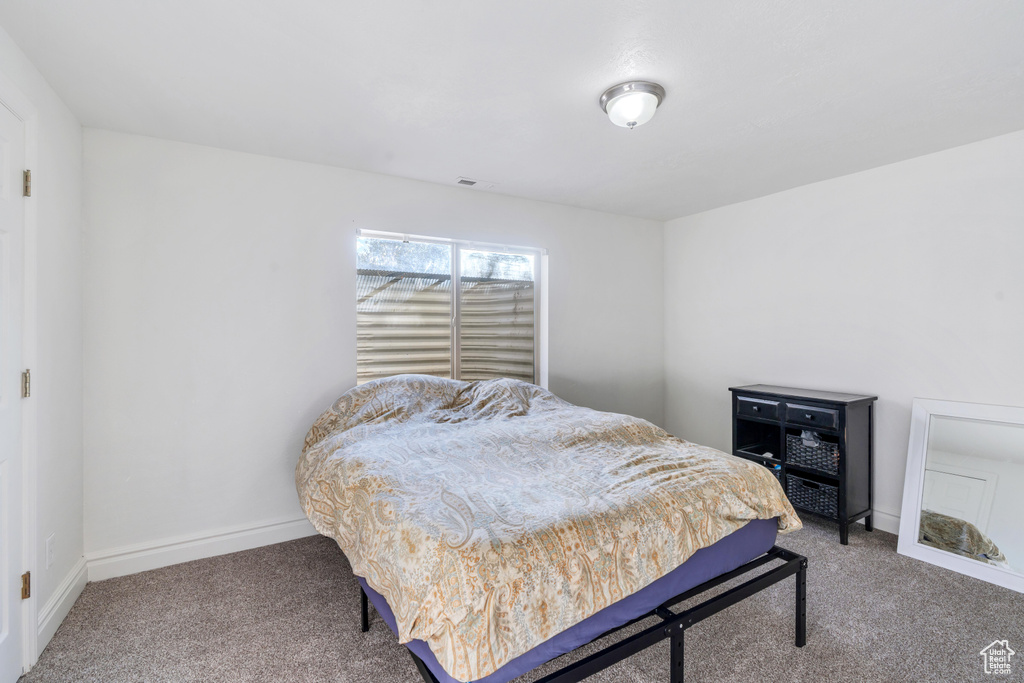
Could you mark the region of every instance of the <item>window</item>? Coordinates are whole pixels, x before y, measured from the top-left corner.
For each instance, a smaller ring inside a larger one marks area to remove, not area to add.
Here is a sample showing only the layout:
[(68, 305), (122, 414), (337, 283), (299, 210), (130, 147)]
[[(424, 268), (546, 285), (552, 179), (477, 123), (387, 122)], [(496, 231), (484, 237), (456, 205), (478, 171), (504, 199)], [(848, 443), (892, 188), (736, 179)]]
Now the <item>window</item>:
[(530, 248), (508, 247), (362, 231), (357, 241), (357, 383), (402, 373), (427, 374), (469, 381), (505, 377), (539, 383), (539, 271), (541, 252)]

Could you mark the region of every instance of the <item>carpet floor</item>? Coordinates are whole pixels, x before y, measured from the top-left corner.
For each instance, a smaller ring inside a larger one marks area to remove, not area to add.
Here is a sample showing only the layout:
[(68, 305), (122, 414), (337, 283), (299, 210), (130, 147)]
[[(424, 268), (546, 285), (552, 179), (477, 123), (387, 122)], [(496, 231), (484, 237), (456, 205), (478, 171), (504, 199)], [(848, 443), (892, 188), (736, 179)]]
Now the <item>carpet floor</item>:
[[(89, 584), (35, 666), (20, 682), (241, 682), (278, 681), (408, 683), (420, 680), (410, 657), (380, 618), (371, 612), (371, 632), (359, 632), (359, 589), (346, 560), (332, 540), (312, 537)], [(998, 677), (984, 675), (980, 651), (992, 641), (1006, 639), (1019, 653), (1011, 674), (998, 680), (1024, 680), (1024, 596), (896, 554), (896, 537), (883, 532), (851, 531), (849, 547), (838, 544), (837, 526), (807, 518), (804, 530), (779, 538), (779, 545), (808, 556), (808, 642), (805, 648), (793, 647), (794, 580), (783, 581), (686, 631), (686, 681), (982, 681)], [(593, 677), (587, 683), (667, 683), (669, 645), (664, 641)], [(520, 679), (526, 683), (563, 665), (565, 657)]]

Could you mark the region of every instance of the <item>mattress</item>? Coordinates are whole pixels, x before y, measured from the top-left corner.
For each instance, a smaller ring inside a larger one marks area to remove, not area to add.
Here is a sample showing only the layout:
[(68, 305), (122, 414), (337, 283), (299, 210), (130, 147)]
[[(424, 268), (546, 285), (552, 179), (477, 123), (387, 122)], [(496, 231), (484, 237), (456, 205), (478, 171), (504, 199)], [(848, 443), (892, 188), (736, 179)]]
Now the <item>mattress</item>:
[[(591, 641), (602, 634), (647, 613), (672, 598), (715, 577), (737, 568), (768, 551), (775, 543), (777, 532), (777, 520), (755, 520), (710, 546), (699, 550), (682, 565), (639, 591), (620, 600), (512, 660), (491, 674), (473, 683), (505, 683), (549, 661)], [(440, 683), (462, 683), (448, 675), (425, 641), (413, 640), (405, 644), (410, 651), (420, 658)], [(397, 636), (398, 631), (394, 615), (385, 598), (371, 588), (363, 578), (359, 577), (359, 583), (380, 616)]]
[(483, 680), (513, 660), (670, 573), (695, 554), (755, 520), (775, 519), (780, 534), (799, 528), (801, 524), (775, 477), (761, 465), (674, 437), (644, 419), (575, 406), (536, 386), (510, 379), (469, 382), (408, 375), (369, 382), (346, 393), (312, 425), (295, 473), (301, 505), (317, 531), (338, 541), (356, 575), (385, 598), (394, 615), (400, 642), (425, 641), (446, 672), (459, 681)]

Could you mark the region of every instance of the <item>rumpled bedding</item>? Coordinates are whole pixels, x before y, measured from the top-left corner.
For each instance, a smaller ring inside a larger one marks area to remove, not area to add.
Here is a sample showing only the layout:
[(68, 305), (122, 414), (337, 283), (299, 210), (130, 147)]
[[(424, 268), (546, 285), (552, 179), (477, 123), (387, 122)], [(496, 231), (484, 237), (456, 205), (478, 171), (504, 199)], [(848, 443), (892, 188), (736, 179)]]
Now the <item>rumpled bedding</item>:
[(986, 563), (1009, 568), (1006, 558), (994, 542), (974, 525), (962, 519), (924, 509), (922, 513), (918, 539), (920, 543)]
[(302, 508), (318, 531), (336, 540), (355, 572), (384, 597), (395, 613), (400, 641), (425, 640), (449, 675), (465, 682), (485, 677), (515, 657), (672, 571), (698, 550), (711, 545), (754, 519), (777, 518), (781, 534), (802, 526), (775, 477), (766, 468), (710, 448), (686, 442), (642, 419), (575, 406), (534, 385), (511, 379), (465, 382), (418, 375), (403, 375), (370, 382), (349, 391), (317, 419), (308, 434), (295, 473)]

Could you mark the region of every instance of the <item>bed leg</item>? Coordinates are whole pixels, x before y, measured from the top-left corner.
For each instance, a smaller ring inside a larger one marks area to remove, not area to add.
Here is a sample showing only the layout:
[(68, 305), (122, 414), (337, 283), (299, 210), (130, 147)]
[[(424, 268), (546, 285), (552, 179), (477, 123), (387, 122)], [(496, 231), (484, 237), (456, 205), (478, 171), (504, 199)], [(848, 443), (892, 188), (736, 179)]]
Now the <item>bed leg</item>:
[(684, 679), (684, 643), (685, 629), (681, 623), (672, 629), (670, 640), (671, 662), (670, 683), (683, 683)]
[(361, 606), (361, 632), (368, 632), (369, 628), (368, 598), (364, 590), (360, 586)]
[(796, 575), (796, 626), (795, 645), (802, 648), (806, 643), (806, 593), (807, 589), (806, 582), (807, 560), (802, 558), (800, 562), (800, 567)]
[(433, 674), (420, 658), (410, 651), (408, 651), (415, 664), (419, 673), (422, 676), (424, 683), (439, 683), (438, 679)]

